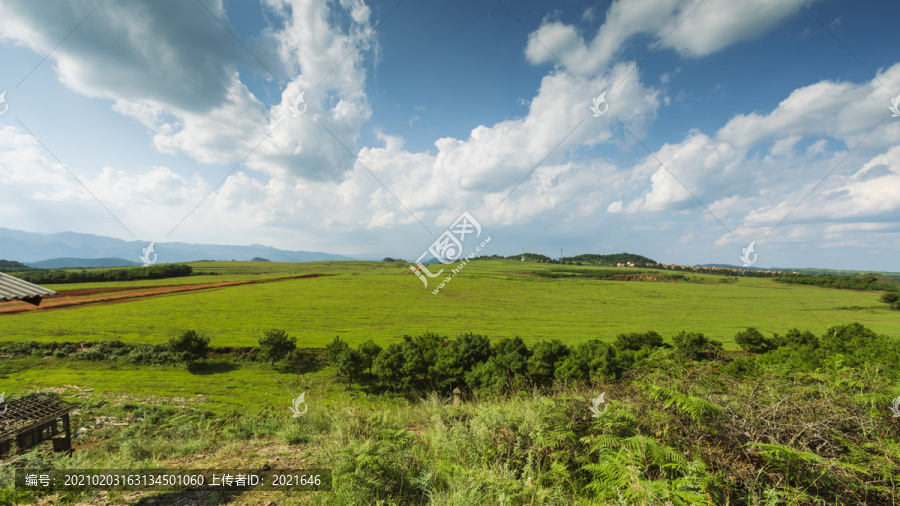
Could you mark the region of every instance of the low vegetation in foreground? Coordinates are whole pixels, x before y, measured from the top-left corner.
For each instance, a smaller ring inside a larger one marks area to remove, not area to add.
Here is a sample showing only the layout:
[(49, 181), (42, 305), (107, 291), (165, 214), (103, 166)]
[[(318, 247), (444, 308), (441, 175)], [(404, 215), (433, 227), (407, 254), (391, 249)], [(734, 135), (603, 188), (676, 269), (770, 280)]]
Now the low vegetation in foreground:
[[(829, 327), (822, 335), (794, 329), (784, 335), (768, 335), (749, 327), (734, 337), (744, 352), (724, 352), (720, 344), (697, 333), (680, 333), (668, 344), (655, 332), (620, 334), (612, 344), (590, 341), (570, 347), (558, 341), (542, 341), (530, 347), (517, 338), (489, 341), (483, 336), (467, 333), (452, 339), (429, 333), (408, 337), (383, 349), (369, 342), (353, 348), (337, 338), (324, 350), (297, 348), (291, 337), (276, 329), (261, 336), (260, 346), (230, 359), (202, 358), (211, 344), (197, 332), (186, 332), (164, 348), (140, 351), (162, 353), (160, 365), (136, 365), (135, 348), (107, 343), (67, 354), (63, 361), (84, 358), (123, 367), (157, 367), (161, 384), (167, 369), (189, 367), (202, 375), (210, 360), (231, 360), (290, 380), (300, 388), (315, 388), (318, 402), (299, 418), (292, 417), (288, 406), (219, 410), (185, 404), (176, 406), (137, 398), (116, 402), (88, 395), (73, 399), (81, 404), (73, 427), (94, 423), (89, 445), (68, 456), (49, 456), (41, 449), (16, 458), (0, 469), (0, 480), (9, 480), (13, 468), (42, 464), (64, 468), (243, 468), (263, 466), (334, 469), (334, 492), (216, 494), (211, 492), (145, 493), (142, 504), (170, 504), (191, 496), (210, 504), (433, 504), (437, 505), (506, 504), (751, 504), (755, 505), (892, 504), (900, 503), (900, 421), (889, 409), (898, 392), (900, 342), (856, 323)], [(138, 497), (85, 492), (53, 495), (55, 503), (134, 502)], [(5, 346), (11, 364), (62, 350), (35, 343)], [(8, 487), (0, 490), (0, 504), (37, 502), (40, 498)], [(462, 402), (455, 406), (449, 391), (461, 388)], [(121, 421), (96, 426), (96, 419)]]

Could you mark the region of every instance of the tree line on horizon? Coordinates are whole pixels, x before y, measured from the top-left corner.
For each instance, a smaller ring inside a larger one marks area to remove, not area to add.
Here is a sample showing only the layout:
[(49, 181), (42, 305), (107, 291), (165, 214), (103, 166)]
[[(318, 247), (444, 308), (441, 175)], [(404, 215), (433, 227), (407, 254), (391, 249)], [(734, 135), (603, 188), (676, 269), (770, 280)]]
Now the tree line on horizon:
[(13, 275), (31, 283), (40, 284), (57, 284), (95, 282), (109, 282), (172, 278), (189, 276), (193, 274), (193, 268), (185, 264), (161, 264), (142, 267), (111, 269), (89, 269), (71, 270), (53, 269), (49, 270), (39, 269), (19, 272), (15, 271)]
[(900, 291), (900, 281), (894, 279), (886, 276), (873, 274), (862, 274), (851, 276), (830, 274), (828, 275), (810, 275), (800, 274), (787, 277), (779, 277), (774, 280), (782, 283), (812, 285), (829, 288), (859, 290), (892, 291)]

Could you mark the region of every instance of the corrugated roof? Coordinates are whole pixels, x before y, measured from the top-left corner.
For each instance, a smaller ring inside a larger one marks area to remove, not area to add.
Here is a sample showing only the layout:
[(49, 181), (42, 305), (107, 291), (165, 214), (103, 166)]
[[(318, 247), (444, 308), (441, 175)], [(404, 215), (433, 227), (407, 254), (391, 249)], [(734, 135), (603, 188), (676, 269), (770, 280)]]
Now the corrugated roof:
[(0, 302), (15, 300), (25, 300), (32, 303), (35, 298), (39, 298), (44, 296), (55, 295), (57, 292), (45, 288), (28, 282), (16, 277), (0, 273)]

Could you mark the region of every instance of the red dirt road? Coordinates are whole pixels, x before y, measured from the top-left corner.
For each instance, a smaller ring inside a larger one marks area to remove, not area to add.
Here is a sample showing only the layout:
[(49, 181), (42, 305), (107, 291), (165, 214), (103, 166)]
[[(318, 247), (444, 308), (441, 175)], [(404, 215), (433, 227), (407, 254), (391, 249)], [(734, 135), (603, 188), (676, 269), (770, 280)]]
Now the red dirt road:
[(60, 309), (75, 306), (91, 304), (109, 304), (123, 302), (151, 297), (195, 291), (202, 291), (240, 285), (263, 283), (329, 276), (334, 274), (309, 274), (305, 275), (261, 280), (232, 281), (192, 284), (139, 287), (118, 287), (64, 290), (60, 290), (58, 294), (44, 298), (40, 306), (36, 306), (20, 301), (0, 303), (0, 315), (12, 314), (33, 311), (43, 311)]

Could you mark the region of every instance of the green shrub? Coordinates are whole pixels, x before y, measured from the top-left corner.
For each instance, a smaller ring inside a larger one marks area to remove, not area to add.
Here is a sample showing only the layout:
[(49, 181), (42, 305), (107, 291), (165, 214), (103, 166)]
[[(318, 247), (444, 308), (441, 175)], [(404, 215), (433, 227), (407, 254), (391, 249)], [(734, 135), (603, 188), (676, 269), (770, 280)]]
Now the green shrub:
[(174, 360), (172, 354), (169, 350), (167, 345), (139, 345), (132, 349), (125, 358), (127, 362), (137, 364), (161, 365), (170, 363)]
[(490, 341), (486, 336), (470, 333), (466, 333), (452, 340), (439, 350), (435, 364), (431, 369), (432, 376), (440, 387), (447, 389), (463, 385), (466, 373), (472, 370), (478, 363), (486, 361), (491, 355), (491, 346)]
[(527, 369), (531, 353), (527, 346), (520, 337), (500, 339), (492, 347), (492, 355), (484, 362), (479, 363), (469, 372), (465, 376), (467, 384), (472, 387), (485, 387), (491, 390), (499, 392), (512, 388), (522, 387)]
[(403, 351), (403, 371), (407, 379), (411, 383), (417, 381), (420, 377), (426, 381), (428, 380), (431, 368), (435, 365), (438, 352), (443, 346), (447, 338), (431, 332), (426, 332), (421, 335), (413, 337), (408, 336), (404, 336)]
[(527, 364), (527, 373), (532, 381), (538, 385), (546, 385), (552, 383), (555, 377), (556, 370), (560, 363), (571, 353), (571, 349), (558, 339), (551, 340), (542, 340), (532, 347), (530, 357)]
[(622, 370), (615, 347), (595, 339), (580, 344), (573, 349), (571, 353), (560, 362), (556, 369), (556, 378), (564, 382), (601, 379), (615, 379), (620, 377)]
[(349, 344), (342, 340), (339, 336), (335, 336), (332, 342), (326, 346), (326, 358), (328, 363), (333, 366), (336, 365), (342, 353), (349, 348)]
[(883, 370), (891, 375), (900, 375), (895, 365), (900, 361), (900, 341), (884, 335), (880, 335), (856, 322), (847, 324), (830, 326), (821, 337), (821, 347), (827, 356), (841, 355), (843, 366), (854, 368), (867, 367), (873, 367)]
[(194, 330), (188, 330), (168, 342), (168, 346), (172, 353), (173, 359), (183, 361), (189, 366), (198, 360), (205, 358), (209, 349), (210, 338), (202, 336)]
[(61, 353), (65, 356), (75, 353), (77, 349), (75, 345), (71, 343), (63, 343), (56, 351), (57, 354)]
[(707, 360), (716, 357), (723, 349), (722, 343), (716, 340), (710, 339), (701, 333), (682, 331), (672, 337), (675, 347), (679, 354), (688, 359), (695, 360)]
[(824, 351), (808, 345), (803, 346), (782, 346), (768, 353), (759, 356), (757, 359), (758, 364), (773, 372), (784, 374), (792, 374), (800, 372), (811, 372), (823, 366)]
[(819, 348), (820, 344), (819, 339), (811, 331), (800, 331), (799, 329), (793, 328), (788, 331), (784, 337), (775, 334), (772, 339), (776, 346), (776, 347), (787, 346), (796, 348), (803, 347), (810, 347), (814, 349)]
[(284, 358), (296, 348), (296, 337), (290, 337), (283, 329), (273, 329), (265, 332), (263, 337), (259, 339), (259, 346), (261, 355), (266, 359), (270, 359), (273, 366), (277, 360)]
[(383, 349), (371, 339), (370, 339), (360, 345), (358, 349), (361, 355), (364, 369), (368, 369), (371, 374), (374, 361)]
[(722, 369), (723, 372), (735, 378), (740, 378), (756, 376), (761, 372), (761, 368), (754, 358), (745, 358), (741, 357), (734, 360), (725, 365)]
[(49, 344), (40, 343), (35, 341), (28, 341), (30, 342), (16, 343), (12, 343), (0, 348), (1, 353), (15, 355), (35, 355), (36, 352), (39, 352), (41, 357), (44, 353), (49, 353), (51, 348)]
[(379, 354), (373, 362), (373, 371), (379, 378), (382, 384), (389, 387), (394, 388), (400, 387), (407, 388), (410, 383), (410, 378), (405, 372), (404, 347), (404, 343), (392, 343)]
[(848, 324), (836, 325), (827, 328), (821, 339), (821, 347), (829, 354), (835, 353), (850, 354), (857, 350), (868, 346), (879, 339), (879, 336), (873, 331), (857, 322)]
[(348, 386), (352, 384), (353, 375), (358, 375), (363, 369), (363, 359), (361, 354), (355, 349), (347, 347), (338, 358), (335, 367), (338, 374), (347, 378)]
[(668, 347), (661, 336), (656, 331), (638, 332), (618, 334), (613, 345), (619, 350), (630, 350), (637, 351), (645, 347), (655, 348), (662, 347)]
[(130, 351), (131, 347), (126, 345), (120, 341), (99, 341), (94, 343), (87, 349), (73, 356), (73, 358), (80, 360), (97, 361), (110, 360), (127, 355)]
[(891, 304), (897, 303), (900, 299), (900, 293), (894, 292), (886, 292), (879, 297), (879, 301), (884, 303)]
[(757, 354), (767, 352), (773, 350), (778, 347), (772, 339), (767, 338), (754, 327), (748, 327), (744, 330), (739, 332), (735, 335), (735, 340), (736, 344), (746, 351)]

